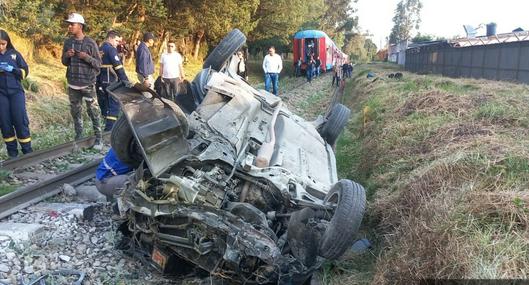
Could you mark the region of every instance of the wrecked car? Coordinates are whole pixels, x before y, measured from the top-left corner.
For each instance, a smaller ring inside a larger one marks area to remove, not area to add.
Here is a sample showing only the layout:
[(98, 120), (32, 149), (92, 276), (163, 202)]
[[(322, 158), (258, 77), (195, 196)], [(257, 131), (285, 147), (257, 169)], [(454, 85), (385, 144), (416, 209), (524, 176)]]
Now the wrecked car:
[(132, 87), (119, 84), (109, 87), (109, 92), (120, 102), (123, 114), (114, 126), (111, 137), (111, 145), (121, 159), (137, 168), (119, 199), (120, 211), (127, 217), (122, 226), (129, 245), (137, 255), (166, 274), (184, 275), (192, 271), (196, 274), (204, 273), (230, 283), (259, 284), (304, 284), (325, 260), (337, 259), (351, 246), (362, 221), (365, 205), (365, 192), (362, 186), (349, 180), (338, 180), (333, 146), (348, 120), (351, 111), (341, 104), (335, 104), (325, 116), (313, 122), (309, 122), (289, 111), (280, 98), (263, 90), (256, 90), (235, 73), (233, 54), (245, 43), (245, 36), (238, 30), (233, 30), (222, 40), (205, 61), (204, 68), (192, 82), (186, 82), (181, 95), (183, 102), (176, 104), (139, 85)]

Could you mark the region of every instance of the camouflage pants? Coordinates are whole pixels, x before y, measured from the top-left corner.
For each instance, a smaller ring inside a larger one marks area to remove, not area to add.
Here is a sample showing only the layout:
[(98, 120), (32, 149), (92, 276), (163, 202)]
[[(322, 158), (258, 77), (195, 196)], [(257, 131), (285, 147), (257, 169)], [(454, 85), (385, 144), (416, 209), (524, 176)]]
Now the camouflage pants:
[(76, 140), (82, 138), (83, 131), (82, 106), (82, 102), (85, 101), (88, 114), (92, 122), (95, 138), (101, 138), (100, 115), (98, 104), (96, 99), (97, 97), (94, 84), (83, 89), (79, 90), (68, 88), (69, 99), (70, 103), (70, 111), (74, 122), (74, 126), (76, 135)]

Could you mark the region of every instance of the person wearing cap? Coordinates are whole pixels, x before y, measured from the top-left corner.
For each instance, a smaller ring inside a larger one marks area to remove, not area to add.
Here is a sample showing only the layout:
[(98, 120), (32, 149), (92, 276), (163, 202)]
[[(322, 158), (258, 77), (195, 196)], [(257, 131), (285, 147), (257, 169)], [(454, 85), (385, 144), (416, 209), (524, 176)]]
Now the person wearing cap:
[(143, 41), (139, 45), (136, 52), (136, 70), (139, 82), (143, 84), (148, 87), (152, 87), (154, 82), (153, 78), (154, 70), (154, 64), (151, 53), (148, 47), (152, 47), (154, 43), (154, 34), (149, 32), (148, 32), (143, 35)]
[(100, 53), (102, 56), (102, 63), (100, 73), (97, 78), (97, 97), (102, 116), (105, 118), (105, 126), (104, 131), (110, 131), (112, 128), (119, 115), (120, 109), (119, 103), (111, 96), (107, 93), (106, 88), (111, 84), (119, 80), (123, 82), (127, 82), (129, 81), (122, 63), (118, 54), (117, 47), (121, 38), (117, 31), (109, 31), (105, 41), (100, 48)]
[(25, 104), (25, 93), (21, 81), (28, 75), (29, 71), (27, 64), (22, 56), (14, 47), (7, 32), (0, 28), (0, 125), (3, 138), (6, 145), (8, 155), (10, 159), (18, 156), (17, 140), (21, 148), (23, 155), (32, 152), (29, 122)]
[(100, 125), (100, 117), (99, 113), (95, 86), (96, 78), (100, 71), (101, 63), (98, 46), (94, 40), (84, 34), (84, 29), (86, 24), (83, 16), (77, 13), (71, 13), (66, 21), (68, 24), (68, 31), (71, 36), (64, 42), (62, 54), (62, 64), (67, 67), (66, 76), (67, 80), (71, 114), (73, 118), (76, 136), (76, 140), (81, 139), (83, 135), (82, 102), (86, 101), (87, 112), (92, 122), (94, 133), (96, 138), (94, 148), (99, 149), (102, 147), (102, 135)]

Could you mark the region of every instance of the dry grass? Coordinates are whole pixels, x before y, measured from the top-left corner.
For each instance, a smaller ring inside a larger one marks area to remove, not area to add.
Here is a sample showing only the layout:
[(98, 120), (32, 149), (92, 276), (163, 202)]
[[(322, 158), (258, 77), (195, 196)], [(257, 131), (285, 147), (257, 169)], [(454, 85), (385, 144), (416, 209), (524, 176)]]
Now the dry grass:
[[(377, 241), (377, 258), (372, 263), (372, 278), (363, 278), (361, 284), (410, 284), (424, 278), (528, 278), (529, 223), (529, 135), (527, 130), (529, 114), (529, 89), (526, 85), (471, 79), (452, 79), (435, 76), (422, 76), (404, 72), (404, 80), (381, 79), (375, 80), (364, 77), (368, 69), (381, 76), (394, 71), (393, 67), (370, 65), (356, 70), (352, 93), (348, 100), (357, 114), (348, 131), (350, 147), (343, 146), (352, 158), (344, 175), (366, 184), (370, 201), (367, 228), (375, 229), (370, 238)], [(353, 275), (337, 274), (331, 283), (343, 283)], [(357, 272), (352, 264), (349, 271)]]

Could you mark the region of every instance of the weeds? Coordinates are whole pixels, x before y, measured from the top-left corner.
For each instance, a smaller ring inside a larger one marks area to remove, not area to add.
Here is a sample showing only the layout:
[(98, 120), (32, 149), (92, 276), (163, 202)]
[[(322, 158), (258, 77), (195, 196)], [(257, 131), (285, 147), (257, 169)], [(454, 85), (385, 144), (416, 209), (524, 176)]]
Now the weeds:
[(369, 220), (362, 228), (377, 230), (369, 233), (368, 238), (380, 239), (378, 255), (373, 261), (361, 260), (346, 271), (335, 265), (326, 265), (324, 272), (326, 284), (353, 284), (364, 278), (357, 275), (365, 264), (369, 264), (366, 284), (406, 284), (424, 278), (527, 278), (529, 243), (525, 237), (529, 224), (529, 196), (525, 193), (529, 185), (529, 132), (525, 129), (529, 124), (529, 89), (522, 85), (482, 80), (464, 79), (449, 79), (437, 76), (416, 75), (404, 72), (403, 80), (374, 80), (364, 77), (369, 70), (380, 76), (393, 69), (385, 65), (366, 65), (355, 69), (355, 75), (350, 83), (352, 94), (346, 100), (355, 114), (337, 146), (337, 163), (340, 176), (357, 180), (367, 187), (369, 204), (367, 216)]

